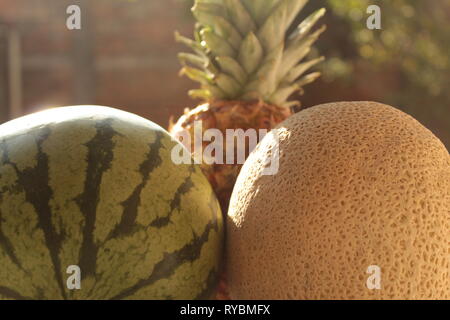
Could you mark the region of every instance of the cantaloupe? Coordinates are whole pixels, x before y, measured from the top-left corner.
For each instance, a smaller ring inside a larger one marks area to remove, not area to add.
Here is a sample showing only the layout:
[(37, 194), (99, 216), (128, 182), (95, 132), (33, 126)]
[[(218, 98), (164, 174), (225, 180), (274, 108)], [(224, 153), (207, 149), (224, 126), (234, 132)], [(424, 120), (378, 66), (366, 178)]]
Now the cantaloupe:
[[(227, 224), (227, 268), (231, 297), (239, 299), (450, 299), (449, 255), (450, 251), (450, 156), (443, 144), (431, 132), (410, 116), (390, 106), (372, 102), (341, 102), (317, 106), (303, 111), (288, 119), (263, 139), (244, 165), (232, 195)], [(279, 172), (274, 175), (262, 175), (266, 163), (279, 151)]]

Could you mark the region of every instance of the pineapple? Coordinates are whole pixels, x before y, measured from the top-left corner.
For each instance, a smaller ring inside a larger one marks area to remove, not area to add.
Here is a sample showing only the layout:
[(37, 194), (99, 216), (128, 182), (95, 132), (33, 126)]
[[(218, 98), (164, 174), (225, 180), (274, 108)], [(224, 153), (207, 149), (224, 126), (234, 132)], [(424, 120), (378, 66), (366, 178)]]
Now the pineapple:
[[(196, 0), (192, 11), (197, 21), (193, 40), (176, 33), (176, 39), (192, 49), (194, 53), (179, 53), (179, 59), (183, 66), (181, 73), (200, 83), (201, 88), (188, 92), (191, 97), (201, 99), (204, 103), (192, 110), (186, 109), (184, 115), (174, 124), (171, 118), (169, 131), (178, 138), (187, 132), (193, 137), (194, 121), (202, 121), (203, 132), (208, 129), (215, 128), (225, 134), (225, 129), (271, 129), (294, 113), (293, 108), (300, 105), (300, 101), (290, 101), (288, 97), (297, 92), (303, 92), (302, 87), (318, 78), (321, 74), (317, 72), (304, 75), (310, 68), (322, 61), (323, 57), (303, 61), (310, 51), (311, 47), (325, 29), (325, 25), (313, 32), (312, 28), (325, 12), (323, 8), (310, 15), (289, 35), (288, 30), (308, 0)], [(241, 166), (237, 164), (203, 164), (202, 169), (210, 181), (219, 199), (224, 214), (226, 214), (231, 193)], [(194, 150), (194, 139), (190, 139), (192, 145), (187, 146), (190, 150)]]

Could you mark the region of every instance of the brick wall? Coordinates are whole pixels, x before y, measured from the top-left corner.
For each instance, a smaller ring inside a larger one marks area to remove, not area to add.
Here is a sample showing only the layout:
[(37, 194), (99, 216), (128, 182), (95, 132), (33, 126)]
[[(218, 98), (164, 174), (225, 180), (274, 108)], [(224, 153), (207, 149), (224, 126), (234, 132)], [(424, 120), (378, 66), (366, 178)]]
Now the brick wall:
[[(119, 108), (136, 113), (166, 127), (170, 115), (179, 116), (184, 108), (194, 106), (196, 102), (188, 98), (186, 92), (197, 85), (189, 80), (178, 76), (179, 64), (175, 55), (186, 48), (174, 42), (173, 32), (177, 30), (186, 35), (191, 35), (194, 23), (189, 10), (193, 0), (0, 0), (0, 123), (7, 119), (8, 80), (5, 59), (5, 46), (1, 30), (14, 29), (19, 31), (21, 37), (22, 69), (22, 96), (23, 114), (51, 106), (82, 104), (100, 104)], [(391, 79), (389, 72), (376, 73), (363, 70), (353, 74), (362, 78), (349, 88), (342, 79), (331, 82), (320, 80), (307, 87), (307, 94), (301, 98), (305, 107), (325, 102), (344, 100), (365, 100), (388, 101), (384, 98), (400, 88), (401, 79)], [(405, 109), (439, 136), (446, 145), (450, 147), (450, 135), (447, 119), (432, 114), (429, 110), (417, 111)], [(66, 27), (66, 8), (73, 3), (82, 8), (82, 31), (69, 31)], [(345, 39), (347, 31), (337, 28), (335, 34), (329, 32), (322, 40), (325, 56), (332, 56), (331, 47), (338, 49), (338, 44), (330, 39), (340, 34), (339, 40)], [(328, 25), (337, 25), (338, 21), (330, 20)], [(311, 0), (310, 5), (316, 7)]]
[[(148, 118), (165, 127), (171, 114), (179, 115), (185, 107), (194, 105), (195, 101), (190, 100), (185, 92), (196, 84), (178, 76), (179, 65), (175, 54), (184, 48), (174, 42), (173, 34), (176, 29), (185, 34), (191, 34), (193, 22), (189, 12), (189, 0), (137, 0), (133, 1), (119, 0), (0, 0), (0, 24), (19, 30), (21, 36), (23, 113), (27, 113), (50, 106), (80, 104), (97, 104), (115, 107), (130, 111)], [(82, 29), (70, 31), (66, 27), (66, 9), (71, 3), (81, 6), (82, 20)], [(0, 77), (4, 77), (7, 70), (0, 63)], [(0, 114), (5, 114), (6, 106), (0, 106), (3, 110)]]

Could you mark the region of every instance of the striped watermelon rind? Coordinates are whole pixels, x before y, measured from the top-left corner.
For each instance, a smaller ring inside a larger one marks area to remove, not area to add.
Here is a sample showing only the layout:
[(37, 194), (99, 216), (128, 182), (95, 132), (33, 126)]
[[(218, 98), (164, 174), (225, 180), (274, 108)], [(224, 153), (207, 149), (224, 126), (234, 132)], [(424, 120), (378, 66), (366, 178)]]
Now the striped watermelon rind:
[[(216, 284), (223, 244), (223, 222), (218, 202), (210, 186), (198, 166), (172, 163), (171, 150), (177, 143), (166, 131), (149, 121), (131, 114), (106, 107), (85, 106), (53, 109), (14, 120), (0, 126), (0, 266), (0, 299), (198, 299), (210, 297)], [(66, 272), (68, 265), (78, 265), (81, 270), (81, 290), (68, 290), (66, 283), (69, 276)]]

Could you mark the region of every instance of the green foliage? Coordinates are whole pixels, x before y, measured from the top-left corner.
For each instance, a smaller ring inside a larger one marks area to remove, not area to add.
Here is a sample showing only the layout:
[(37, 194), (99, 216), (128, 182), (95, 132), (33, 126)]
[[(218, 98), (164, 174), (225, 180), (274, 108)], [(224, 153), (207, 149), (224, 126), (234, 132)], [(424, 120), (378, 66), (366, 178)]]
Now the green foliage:
[(450, 11), (450, 2), (443, 1), (403, 0), (376, 2), (381, 8), (382, 16), (382, 29), (379, 33), (366, 29), (365, 19), (369, 16), (365, 13), (367, 7), (375, 1), (366, 0), (328, 0), (329, 5), (335, 14), (350, 24), (352, 29), (351, 38), (357, 48), (361, 58), (370, 59), (372, 63), (379, 65), (387, 63), (396, 63), (413, 83), (424, 88), (427, 94), (434, 96), (441, 94), (445, 88), (445, 82), (449, 75), (442, 72), (450, 67), (449, 57), (450, 47), (449, 37), (450, 33), (450, 26), (448, 22)]
[(298, 24), (292, 24), (309, 0), (196, 0), (191, 10), (196, 21), (194, 40), (176, 33), (176, 40), (188, 46), (194, 53), (179, 53), (180, 62), (183, 66), (182, 74), (201, 84), (201, 89), (190, 92), (191, 97), (207, 100), (215, 99), (240, 100), (260, 100), (287, 108), (300, 103), (289, 99), (294, 93), (303, 91), (302, 86), (313, 82), (319, 77), (320, 73), (303, 74), (312, 67), (323, 60), (321, 57), (304, 62), (314, 43), (325, 30), (325, 26), (312, 31), (318, 20), (324, 16), (326, 9), (316, 10)]
[[(317, 51), (326, 56), (326, 60), (319, 65), (322, 73), (322, 83), (315, 84), (317, 91), (310, 91), (305, 97), (313, 103), (343, 99), (370, 99), (394, 105), (412, 115), (432, 130), (450, 147), (450, 53), (450, 0), (431, 1), (427, 0), (313, 0), (306, 5), (304, 12), (311, 12), (324, 6), (328, 11), (325, 22), (328, 26), (327, 32), (316, 45), (316, 49), (311, 52), (311, 58), (319, 57)], [(368, 30), (365, 22), (369, 16), (366, 9), (373, 4), (379, 5), (381, 9), (382, 30)], [(334, 94), (324, 88), (335, 88), (340, 92)], [(343, 89), (354, 93), (344, 97)], [(304, 20), (307, 15), (301, 15), (296, 22)], [(191, 4), (193, 0), (180, 0)]]
[[(316, 46), (327, 58), (321, 66), (324, 81), (332, 85), (338, 85), (365, 92), (368, 98), (392, 104), (412, 115), (431, 129), (449, 146), (450, 142), (450, 91), (448, 87), (450, 80), (450, 9), (450, 1), (402, 0), (391, 1), (371, 0), (319, 0), (314, 3), (315, 7), (325, 6), (329, 13), (327, 20), (329, 32)], [(373, 4), (379, 5), (381, 9), (382, 30), (369, 30), (365, 22), (371, 13), (366, 13), (368, 6)]]

